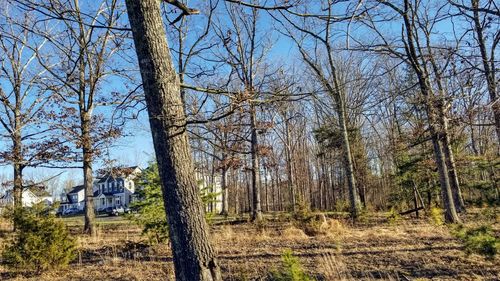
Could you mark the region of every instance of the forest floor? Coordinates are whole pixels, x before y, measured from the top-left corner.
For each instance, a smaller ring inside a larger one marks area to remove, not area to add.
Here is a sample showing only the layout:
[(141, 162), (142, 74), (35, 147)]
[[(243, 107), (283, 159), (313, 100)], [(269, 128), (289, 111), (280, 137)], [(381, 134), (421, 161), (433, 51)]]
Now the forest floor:
[[(226, 222), (216, 220), (212, 227), (212, 239), (216, 249), (225, 280), (263, 280), (272, 271), (280, 268), (283, 253), (289, 249), (298, 258), (305, 271), (316, 280), (500, 280), (500, 257), (490, 260), (475, 254), (466, 254), (460, 241), (451, 234), (449, 227), (432, 225), (427, 219), (414, 219), (410, 218), (389, 222), (384, 214), (373, 214), (354, 225), (346, 220), (328, 218), (328, 230), (314, 236), (309, 236), (282, 215), (276, 215), (267, 218), (266, 222), (258, 225), (240, 221)], [(28, 276), (11, 272), (0, 264), (0, 280), (174, 280), (172, 260), (170, 249), (166, 244), (149, 245), (146, 238), (142, 236), (139, 228), (123, 218), (99, 218), (99, 232), (96, 239), (77, 234), (81, 231), (82, 217), (64, 219), (71, 231), (78, 237), (79, 251), (78, 258), (67, 269), (46, 273), (40, 276)], [(468, 224), (487, 224), (492, 226), (497, 236), (500, 232), (498, 216), (488, 221), (477, 211), (468, 213)], [(0, 246), (8, 239), (9, 235), (5, 230), (0, 237)]]

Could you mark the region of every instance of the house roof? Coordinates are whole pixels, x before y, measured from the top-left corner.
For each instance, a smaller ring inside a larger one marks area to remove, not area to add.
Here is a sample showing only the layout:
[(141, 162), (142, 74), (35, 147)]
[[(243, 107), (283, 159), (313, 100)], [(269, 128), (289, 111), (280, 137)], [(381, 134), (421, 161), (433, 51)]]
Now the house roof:
[[(13, 198), (14, 197), (12, 189), (5, 191), (5, 193), (0, 196), (0, 199), (6, 200), (5, 199)], [(22, 194), (24, 199), (26, 195), (30, 195), (32, 197), (38, 197), (37, 195), (33, 193), (30, 189), (23, 189)]]
[(79, 185), (74, 187), (66, 194), (70, 194), (77, 193), (84, 189), (84, 185)]
[(109, 177), (110, 176), (106, 176), (101, 178), (100, 178), (97, 183), (103, 183), (107, 181)]
[(28, 189), (35, 195), (39, 197), (44, 197), (51, 196), (51, 194), (47, 191), (45, 186), (41, 185), (37, 185), (39, 186), (33, 186)]
[(103, 183), (107, 181), (111, 178), (113, 180), (117, 178), (123, 177), (127, 177), (132, 174), (138, 169), (140, 170), (141, 169), (137, 166), (133, 166), (129, 167), (116, 167), (112, 168), (109, 170), (102, 170), (100, 171), (101, 177), (99, 177), (99, 179), (98, 183)]
[[(45, 185), (31, 181), (27, 181), (23, 183), (22, 187), (23, 193), (28, 192), (33, 196), (42, 197), (47, 197), (52, 195), (47, 191), (47, 187)], [(5, 188), (3, 192), (2, 191), (0, 195), (3, 199), (4, 198), (11, 195), (9, 194), (13, 192), (13, 187), (11, 183), (8, 183), (3, 185)]]

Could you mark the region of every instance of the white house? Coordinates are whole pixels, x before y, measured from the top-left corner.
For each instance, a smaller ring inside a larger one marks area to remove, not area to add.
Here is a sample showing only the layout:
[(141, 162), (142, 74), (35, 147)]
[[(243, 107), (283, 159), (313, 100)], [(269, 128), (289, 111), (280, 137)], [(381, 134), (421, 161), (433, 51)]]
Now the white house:
[[(42, 184), (38, 184), (31, 181), (28, 181), (23, 184), (23, 189), (21, 197), (22, 206), (27, 207), (31, 207), (36, 204), (43, 203), (48, 206), (53, 204), (53, 199), (47, 191), (47, 187)], [(14, 196), (13, 187), (9, 186), (6, 190), (0, 193), (0, 208), (14, 205)]]
[(220, 213), (222, 210), (222, 191), (221, 178), (219, 175), (215, 175), (212, 177), (208, 175), (199, 172), (195, 172), (195, 176), (199, 189), (203, 191), (215, 194), (215, 198), (205, 206), (205, 211), (211, 213)]
[[(30, 207), (34, 205), (35, 204), (42, 202), (44, 198), (42, 198), (36, 195), (29, 189), (24, 189), (22, 193), (22, 206), (26, 207)], [(0, 196), (0, 207), (5, 207), (14, 204), (14, 200), (13, 191), (12, 189), (8, 190), (4, 193), (4, 194)]]

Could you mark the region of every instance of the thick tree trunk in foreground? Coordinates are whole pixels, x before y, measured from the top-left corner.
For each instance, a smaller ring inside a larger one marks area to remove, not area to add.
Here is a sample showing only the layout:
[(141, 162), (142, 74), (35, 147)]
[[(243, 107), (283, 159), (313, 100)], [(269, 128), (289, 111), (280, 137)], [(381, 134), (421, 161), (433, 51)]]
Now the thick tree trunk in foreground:
[(172, 63), (162, 19), (160, 12), (160, 0), (127, 0), (126, 3), (140, 68), (150, 121), (151, 130), (161, 179), (165, 208), (169, 225), (169, 231), (173, 252), (176, 280), (189, 281), (201, 280), (205, 281), (222, 280), (219, 266), (215, 257), (214, 251), (209, 242), (207, 227), (197, 185), (194, 176), (194, 170), (191, 153), (185, 126), (186, 119), (180, 92), (180, 85)]

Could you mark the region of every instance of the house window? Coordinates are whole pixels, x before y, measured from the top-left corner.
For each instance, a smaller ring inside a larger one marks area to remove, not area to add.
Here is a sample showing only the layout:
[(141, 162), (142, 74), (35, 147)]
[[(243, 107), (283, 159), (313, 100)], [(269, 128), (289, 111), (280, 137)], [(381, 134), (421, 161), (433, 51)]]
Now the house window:
[(101, 205), (104, 206), (105, 204), (105, 198), (101, 198)]
[(116, 197), (115, 200), (115, 205), (119, 206), (120, 204), (121, 206), (121, 198), (120, 197)]

